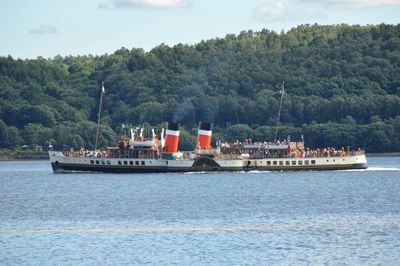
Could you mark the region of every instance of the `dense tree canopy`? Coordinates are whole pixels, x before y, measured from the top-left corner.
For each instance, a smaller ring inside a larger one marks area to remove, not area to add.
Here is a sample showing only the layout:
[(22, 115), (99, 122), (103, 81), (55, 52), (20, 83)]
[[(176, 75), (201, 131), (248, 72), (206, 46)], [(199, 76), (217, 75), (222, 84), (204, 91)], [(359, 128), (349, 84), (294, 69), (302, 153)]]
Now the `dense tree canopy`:
[(171, 120), (182, 123), (185, 129), (182, 139), (182, 148), (188, 149), (194, 142), (195, 128), (199, 121), (213, 121), (215, 125), (215, 138), (226, 140), (249, 138), (256, 140), (274, 139), (274, 128), (279, 102), (281, 84), (285, 80), (286, 90), (281, 118), (281, 139), (289, 135), (294, 139), (300, 139), (302, 134), (308, 146), (341, 146), (366, 147), (368, 151), (400, 151), (400, 25), (382, 25), (360, 26), (338, 25), (331, 26), (303, 25), (286, 32), (278, 33), (266, 29), (259, 32), (244, 31), (237, 35), (230, 34), (223, 38), (212, 39), (193, 45), (178, 44), (172, 47), (162, 44), (149, 51), (121, 48), (111, 55), (67, 57), (58, 56), (52, 59), (21, 60), (10, 57), (0, 57), (0, 148), (10, 148), (22, 145), (44, 145), (49, 142), (60, 148), (68, 146), (93, 146), (96, 127), (100, 83), (104, 80), (106, 88), (102, 116), (101, 145), (112, 145), (117, 139), (122, 123), (137, 124), (149, 123), (160, 127), (163, 122)]

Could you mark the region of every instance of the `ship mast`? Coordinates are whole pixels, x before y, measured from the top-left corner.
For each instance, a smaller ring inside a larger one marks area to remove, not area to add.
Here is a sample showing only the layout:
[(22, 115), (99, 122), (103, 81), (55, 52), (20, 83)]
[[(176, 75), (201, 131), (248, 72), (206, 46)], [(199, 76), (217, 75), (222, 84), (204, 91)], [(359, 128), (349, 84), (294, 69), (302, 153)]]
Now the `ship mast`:
[(280, 120), (281, 111), (282, 107), (284, 91), (284, 87), (285, 83), (283, 81), (282, 83), (282, 88), (280, 92), (281, 95), (279, 108), (278, 113), (277, 120), (277, 124), (275, 134), (275, 141), (279, 140), (278, 139), (279, 130)]
[(97, 148), (99, 135), (100, 127), (101, 113), (103, 98), (104, 92), (105, 94), (104, 82), (102, 82), (101, 94), (100, 99), (99, 110), (98, 114), (97, 129), (95, 143), (94, 149), (96, 152)]

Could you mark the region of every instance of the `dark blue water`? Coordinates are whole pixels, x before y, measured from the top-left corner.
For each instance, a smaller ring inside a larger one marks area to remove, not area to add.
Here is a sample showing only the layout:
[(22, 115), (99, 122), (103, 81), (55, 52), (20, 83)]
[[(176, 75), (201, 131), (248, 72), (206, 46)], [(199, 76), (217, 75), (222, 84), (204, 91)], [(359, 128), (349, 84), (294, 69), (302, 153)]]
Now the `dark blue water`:
[(132, 265), (155, 264), (204, 265), (332, 264), (341, 265), (367, 264), (400, 265), (400, 157), (369, 158), (370, 169), (357, 171), (307, 172), (267, 172), (188, 174), (52, 174), (49, 162), (0, 162), (0, 265), (118, 265), (125, 264)]

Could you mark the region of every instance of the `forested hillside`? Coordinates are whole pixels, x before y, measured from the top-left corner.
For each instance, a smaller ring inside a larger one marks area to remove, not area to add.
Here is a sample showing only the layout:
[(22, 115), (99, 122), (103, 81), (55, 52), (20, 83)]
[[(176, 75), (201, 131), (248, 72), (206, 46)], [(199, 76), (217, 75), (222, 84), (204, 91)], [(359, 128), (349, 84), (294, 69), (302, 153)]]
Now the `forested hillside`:
[(359, 26), (338, 25), (334, 26), (304, 25), (282, 33), (265, 30), (259, 32), (245, 31), (237, 35), (229, 34), (225, 38), (207, 40), (194, 45), (177, 45), (172, 47), (162, 44), (147, 52), (141, 49), (119, 49), (114, 54), (99, 56), (57, 57), (50, 59), (21, 60), (10, 57), (0, 57), (0, 148), (11, 148), (23, 145), (47, 145), (49, 141), (58, 148), (68, 145), (74, 147), (93, 146), (95, 136), (100, 85), (104, 80), (106, 90), (102, 115), (101, 146), (114, 145), (121, 131), (121, 123), (134, 125), (146, 123), (160, 127), (162, 123), (173, 119), (183, 125), (181, 149), (193, 149), (198, 121), (214, 121), (214, 137), (225, 140), (250, 138), (254, 140), (273, 139), (280, 94), (281, 84), (285, 81), (285, 93), (281, 120), (282, 126), (281, 139), (290, 134), (292, 139), (299, 139), (303, 133), (307, 146), (342, 146), (365, 147), (369, 152), (400, 151), (400, 25)]

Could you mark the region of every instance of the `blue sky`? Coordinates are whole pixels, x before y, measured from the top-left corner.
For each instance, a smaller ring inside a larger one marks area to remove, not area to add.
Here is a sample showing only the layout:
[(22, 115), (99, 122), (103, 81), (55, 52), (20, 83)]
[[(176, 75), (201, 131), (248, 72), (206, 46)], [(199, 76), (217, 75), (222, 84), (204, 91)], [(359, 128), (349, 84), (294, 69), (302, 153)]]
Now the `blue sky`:
[(121, 47), (132, 48), (142, 48), (148, 51), (162, 43), (173, 45), (179, 43), (192, 44), (215, 37), (223, 37), (229, 33), (238, 33), (243, 30), (260, 30), (265, 28), (279, 32), (305, 23), (334, 24), (377, 24), (381, 23), (396, 24), (400, 23), (400, 0), (230, 0), (74, 0), (1, 0), (0, 5), (0, 56), (11, 56), (18, 58), (52, 57), (58, 55), (99, 55), (113, 52)]

